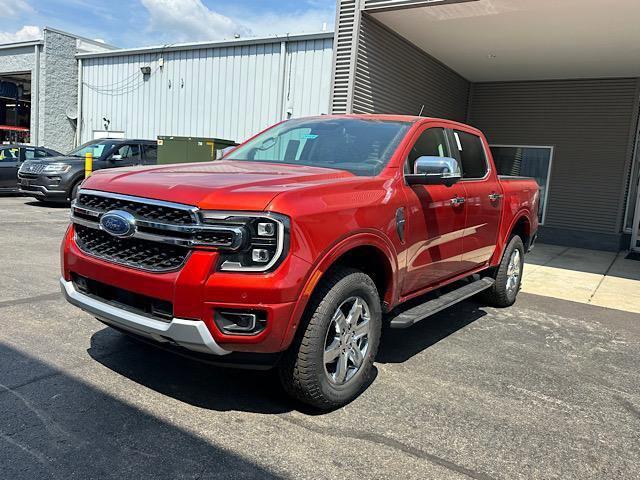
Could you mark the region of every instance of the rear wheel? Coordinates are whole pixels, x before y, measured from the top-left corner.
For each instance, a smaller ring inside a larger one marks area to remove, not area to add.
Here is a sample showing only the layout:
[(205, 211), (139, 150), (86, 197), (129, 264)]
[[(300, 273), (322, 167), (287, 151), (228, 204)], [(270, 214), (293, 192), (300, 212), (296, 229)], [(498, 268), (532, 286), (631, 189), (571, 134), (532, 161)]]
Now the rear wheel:
[(503, 254), (502, 260), (495, 273), (495, 283), (492, 288), (484, 291), (481, 295), (483, 299), (490, 305), (498, 307), (507, 307), (513, 305), (520, 289), (524, 264), (524, 246), (522, 240), (518, 235), (514, 235), (510, 240)]
[(281, 381), (286, 391), (294, 397), (315, 407), (326, 409), (338, 407), (352, 401), (372, 379), (373, 364), (380, 340), (382, 317), (378, 291), (371, 278), (358, 270), (339, 268), (323, 281), (312, 298), (309, 310), (308, 323), (282, 359), (279, 369)]

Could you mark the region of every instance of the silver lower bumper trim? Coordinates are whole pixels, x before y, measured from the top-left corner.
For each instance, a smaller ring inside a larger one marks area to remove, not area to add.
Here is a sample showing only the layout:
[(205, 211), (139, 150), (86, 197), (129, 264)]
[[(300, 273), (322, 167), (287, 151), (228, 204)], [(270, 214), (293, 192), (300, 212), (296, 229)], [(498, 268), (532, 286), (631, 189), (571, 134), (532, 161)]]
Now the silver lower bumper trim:
[(165, 322), (134, 313), (97, 300), (76, 290), (72, 282), (68, 282), (61, 277), (60, 282), (62, 291), (68, 301), (72, 304), (93, 315), (103, 322), (159, 342), (168, 343), (174, 343), (193, 351), (219, 355), (225, 355), (231, 353), (216, 343), (203, 321), (174, 318), (169, 322)]

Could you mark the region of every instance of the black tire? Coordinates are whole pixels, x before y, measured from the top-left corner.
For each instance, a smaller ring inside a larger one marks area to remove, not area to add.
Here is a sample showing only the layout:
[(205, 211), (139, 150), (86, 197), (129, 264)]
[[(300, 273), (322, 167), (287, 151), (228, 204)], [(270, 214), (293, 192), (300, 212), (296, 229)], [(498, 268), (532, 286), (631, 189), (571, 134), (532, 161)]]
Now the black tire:
[[(495, 307), (507, 307), (514, 304), (521, 286), (522, 275), (524, 262), (524, 246), (522, 240), (518, 235), (514, 235), (510, 239), (504, 252), (501, 262), (494, 274), (495, 284), (490, 288), (481, 293), (481, 298), (488, 304)], [(508, 274), (509, 264), (516, 250), (519, 254), (519, 261), (517, 282), (514, 288), (508, 288), (509, 275)]]
[[(382, 321), (381, 303), (377, 289), (372, 279), (361, 271), (349, 268), (336, 267), (321, 282), (314, 293), (296, 338), (279, 363), (279, 376), (286, 393), (301, 401), (319, 409), (330, 409), (345, 405), (357, 397), (373, 378), (374, 370), (373, 363), (379, 346)], [(326, 344), (331, 340), (332, 345), (339, 334), (334, 325), (334, 315), (341, 306), (355, 298), (365, 301), (368, 312), (368, 345), (360, 367), (342, 384), (338, 384), (332, 375), (337, 375), (338, 362), (336, 365), (336, 372), (328, 372), (324, 359)]]
[(70, 192), (70, 196), (69, 200), (72, 201), (76, 199), (82, 182), (82, 180), (78, 180), (73, 186)]

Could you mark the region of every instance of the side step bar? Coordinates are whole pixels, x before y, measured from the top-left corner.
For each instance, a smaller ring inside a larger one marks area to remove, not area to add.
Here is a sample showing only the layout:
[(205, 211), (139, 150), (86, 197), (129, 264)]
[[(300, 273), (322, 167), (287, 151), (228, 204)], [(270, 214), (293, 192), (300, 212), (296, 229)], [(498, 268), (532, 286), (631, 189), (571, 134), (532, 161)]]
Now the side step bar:
[(400, 313), (390, 321), (390, 327), (398, 329), (407, 328), (420, 321), (442, 310), (493, 286), (496, 280), (489, 278), (482, 278), (465, 285), (457, 289), (444, 294)]

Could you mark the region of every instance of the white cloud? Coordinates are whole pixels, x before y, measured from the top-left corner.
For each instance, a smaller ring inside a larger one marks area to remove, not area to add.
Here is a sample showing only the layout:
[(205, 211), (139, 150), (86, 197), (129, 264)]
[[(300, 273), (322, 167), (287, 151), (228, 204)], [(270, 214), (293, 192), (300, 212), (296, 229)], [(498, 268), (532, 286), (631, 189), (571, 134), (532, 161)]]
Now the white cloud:
[(33, 9), (29, 3), (25, 0), (0, 0), (0, 11), (3, 17), (15, 17), (21, 14), (26, 14), (33, 13)]
[(30, 25), (26, 25), (16, 32), (6, 32), (0, 31), (0, 44), (18, 42), (38, 39), (42, 39), (42, 33), (39, 27)]
[(230, 18), (210, 10), (199, 0), (142, 0), (142, 4), (146, 7), (150, 15), (150, 26), (153, 31), (162, 32), (178, 41), (201, 40), (212, 38), (227, 38), (237, 34), (243, 35), (248, 33), (246, 29)]
[(333, 10), (316, 8), (279, 14), (254, 15), (247, 13), (234, 18), (219, 13), (210, 9), (199, 0), (141, 0), (148, 11), (150, 16), (150, 28), (153, 32), (160, 33), (174, 41), (178, 42), (232, 38), (237, 34), (242, 37), (253, 36), (265, 36), (278, 34), (312, 32), (321, 31), (324, 22), (331, 30), (334, 17)]

